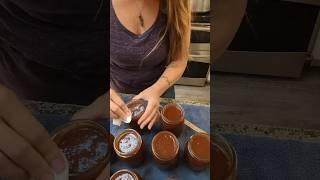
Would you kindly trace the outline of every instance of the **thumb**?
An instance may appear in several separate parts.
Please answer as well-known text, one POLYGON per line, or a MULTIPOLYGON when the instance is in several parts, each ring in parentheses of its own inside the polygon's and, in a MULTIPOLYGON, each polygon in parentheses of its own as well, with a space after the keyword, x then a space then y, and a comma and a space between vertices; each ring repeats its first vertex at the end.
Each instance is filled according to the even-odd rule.
POLYGON ((144 99, 144 96, 141 94, 139 94, 135 96, 131 99, 135 100, 144 99))

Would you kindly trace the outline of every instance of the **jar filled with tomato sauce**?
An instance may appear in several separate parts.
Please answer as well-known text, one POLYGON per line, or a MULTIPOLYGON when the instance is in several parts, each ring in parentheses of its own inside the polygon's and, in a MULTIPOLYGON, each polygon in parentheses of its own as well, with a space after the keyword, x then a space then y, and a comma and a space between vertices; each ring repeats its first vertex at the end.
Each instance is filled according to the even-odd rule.
POLYGON ((220 135, 215 134, 211 136, 212 141, 211 142, 211 152, 212 156, 211 167, 211 174, 213 179, 216 180, 236 180, 238 179, 237 175, 238 161, 236 152, 234 148, 225 138, 220 135))
POLYGON ((52 138, 53 140, 63 152, 68 162, 69 166, 69 180, 95 180, 97 177, 107 165, 110 161, 110 157, 113 137, 104 127, 97 123, 93 121, 87 120, 75 120, 60 127, 54 130, 52 138))
POLYGON ((124 170, 120 170, 116 172, 111 176, 110 180, 143 180, 141 176, 136 172, 126 169, 122 169, 124 170))
POLYGON ((183 131, 184 127, 184 109, 178 104, 174 103, 170 103, 163 106, 161 113, 161 126, 162 130, 164 130, 172 132, 175 136, 179 137, 183 131))
POLYGON ((179 157, 179 142, 178 140, 174 134, 168 131, 162 131, 158 133, 154 136, 154 137, 151 144, 153 158, 155 162, 159 165, 159 167, 168 169, 169 168, 171 169, 177 166, 178 161, 179 157))
POLYGON ((115 138, 113 146, 116 153, 120 160, 124 161, 133 166, 136 166, 141 164, 144 160, 144 154, 145 150, 144 143, 139 133, 133 129, 127 129, 123 131, 115 138))
POLYGON ((191 136, 186 144, 185 151, 185 158, 189 165, 193 170, 202 170, 208 168, 210 165, 210 137, 208 134, 204 133, 198 133, 191 136))

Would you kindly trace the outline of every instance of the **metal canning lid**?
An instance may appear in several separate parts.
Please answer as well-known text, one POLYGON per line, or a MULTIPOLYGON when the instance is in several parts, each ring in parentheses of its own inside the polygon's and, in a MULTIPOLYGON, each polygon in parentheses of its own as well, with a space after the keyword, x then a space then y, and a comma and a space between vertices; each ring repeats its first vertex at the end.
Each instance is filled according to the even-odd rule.
POLYGON ((110 179, 113 180, 114 180, 121 175, 126 174, 126 173, 130 175, 135 179, 133 180, 139 180, 139 175, 138 177, 137 173, 134 172, 127 169, 123 169, 121 170, 120 170, 116 172, 112 175, 110 179))
POLYGON ((115 139, 113 143, 113 146, 116 153, 120 156, 125 158, 134 156, 138 153, 141 148, 142 144, 142 139, 139 133, 133 129, 126 129, 120 133, 115 139), (126 135, 130 135, 128 134, 134 134, 137 139, 137 146, 132 151, 128 152, 122 152, 119 148, 119 144, 122 138, 123 139, 126 135))

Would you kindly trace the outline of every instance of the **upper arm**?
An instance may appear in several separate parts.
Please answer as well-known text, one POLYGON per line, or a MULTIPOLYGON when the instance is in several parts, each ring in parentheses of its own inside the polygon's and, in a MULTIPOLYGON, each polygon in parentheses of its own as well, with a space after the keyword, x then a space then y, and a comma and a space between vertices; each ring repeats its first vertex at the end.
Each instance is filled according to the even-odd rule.
POLYGON ((246 9, 247 5, 247 0, 215 0, 212 5, 213 17, 212 30, 213 28, 213 52, 212 56, 214 61, 223 54, 223 53, 227 48, 231 42, 237 31, 240 25, 246 9))

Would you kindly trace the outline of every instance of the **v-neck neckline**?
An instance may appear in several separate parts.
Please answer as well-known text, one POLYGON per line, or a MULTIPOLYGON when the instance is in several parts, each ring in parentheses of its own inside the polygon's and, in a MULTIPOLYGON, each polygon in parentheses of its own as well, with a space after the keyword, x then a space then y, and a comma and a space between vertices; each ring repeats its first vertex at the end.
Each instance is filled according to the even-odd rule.
POLYGON ((111 0, 111 10, 117 22, 123 30, 127 32, 130 35, 136 38, 140 38, 145 36, 145 35, 149 34, 150 31, 152 31, 158 22, 160 18, 160 12, 161 14, 160 7, 159 8, 157 16, 154 22, 153 23, 147 30, 140 34, 137 34, 128 29, 123 23, 122 25, 122 23, 118 17, 113 6, 113 1, 111 0))

